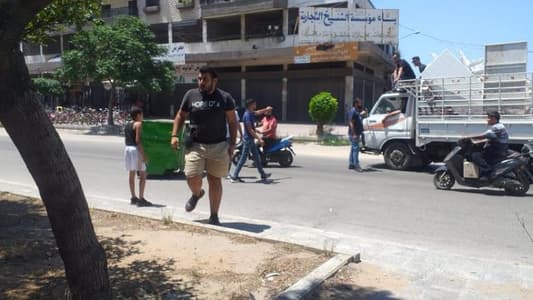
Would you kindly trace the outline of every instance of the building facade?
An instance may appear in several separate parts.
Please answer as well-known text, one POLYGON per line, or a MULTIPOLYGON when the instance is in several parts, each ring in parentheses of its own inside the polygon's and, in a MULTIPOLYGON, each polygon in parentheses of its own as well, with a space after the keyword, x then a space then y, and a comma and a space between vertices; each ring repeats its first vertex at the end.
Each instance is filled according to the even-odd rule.
MULTIPOLYGON (((255 98, 260 106, 272 105, 279 120, 287 122, 311 122, 307 112, 309 98, 321 91, 330 91, 339 101, 339 109, 335 122, 344 122, 344 115, 355 97, 361 97, 369 107, 388 86, 388 75, 392 68, 391 55, 396 45, 349 41, 338 43, 319 43, 303 44, 298 41, 299 7, 369 8, 375 8, 369 0, 211 0, 141 0, 135 1, 121 0, 104 2, 102 14, 105 19, 110 20, 119 15, 134 15, 147 22, 155 35, 157 43, 171 47, 179 48, 180 58, 175 61, 178 78, 174 95, 152 95, 150 102, 150 113, 159 116, 169 116, 177 109, 186 90, 195 86, 196 70, 203 65, 214 66, 220 74, 219 87, 231 93, 241 106, 247 98, 255 98)), ((50 72, 60 64, 60 53, 70 48, 69 40, 73 33, 65 32, 59 34, 57 41, 45 46, 22 45, 31 73, 50 72)))

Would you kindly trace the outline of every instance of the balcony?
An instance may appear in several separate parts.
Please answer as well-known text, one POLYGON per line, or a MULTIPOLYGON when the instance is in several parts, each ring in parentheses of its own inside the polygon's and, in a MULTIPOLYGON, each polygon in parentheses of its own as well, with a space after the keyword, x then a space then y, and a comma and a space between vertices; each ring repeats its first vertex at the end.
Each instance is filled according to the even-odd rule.
POLYGON ((194 8, 194 0, 178 0, 176 6, 179 10, 180 9, 194 8))
POLYGON ((220 16, 241 14, 279 8, 287 8, 287 0, 201 0, 200 3, 202 10, 202 17, 205 18, 220 16))
POLYGON ((145 6, 143 10, 146 14, 151 14, 158 13, 160 10, 160 1, 158 0, 146 0, 146 2, 145 6))
POLYGON ((135 8, 131 7, 110 8, 103 5, 101 15, 102 19, 106 22, 110 22, 115 19, 121 16, 138 16, 138 11, 136 7, 135 8))

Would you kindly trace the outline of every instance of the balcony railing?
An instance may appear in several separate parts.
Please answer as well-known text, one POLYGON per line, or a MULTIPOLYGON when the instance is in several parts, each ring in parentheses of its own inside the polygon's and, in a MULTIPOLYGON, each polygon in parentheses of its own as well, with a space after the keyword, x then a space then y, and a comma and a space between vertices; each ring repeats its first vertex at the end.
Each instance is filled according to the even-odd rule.
POLYGON ((136 8, 124 7, 119 7, 121 8, 116 8, 106 9, 102 10, 101 16, 104 20, 108 20, 121 16, 138 16, 138 12, 136 8))

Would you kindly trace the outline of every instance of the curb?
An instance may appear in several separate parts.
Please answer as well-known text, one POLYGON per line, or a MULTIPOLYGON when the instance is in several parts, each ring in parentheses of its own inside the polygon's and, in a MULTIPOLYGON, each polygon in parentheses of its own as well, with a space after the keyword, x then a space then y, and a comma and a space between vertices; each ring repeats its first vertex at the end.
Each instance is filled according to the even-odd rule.
POLYGON ((348 263, 360 261, 360 255, 358 254, 352 255, 342 254, 338 254, 318 267, 306 276, 284 291, 275 298, 275 300, 298 300, 303 299, 322 284, 326 280, 348 263))

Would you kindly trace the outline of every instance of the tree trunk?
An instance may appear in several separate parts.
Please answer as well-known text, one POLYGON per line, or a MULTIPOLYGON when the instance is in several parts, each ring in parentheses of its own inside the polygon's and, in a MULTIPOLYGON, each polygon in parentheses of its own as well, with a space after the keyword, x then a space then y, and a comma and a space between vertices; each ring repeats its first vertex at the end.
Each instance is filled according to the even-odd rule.
MULTIPOLYGON (((0 34, 0 120, 19 152, 38 188, 46 209, 59 251, 64 263, 68 283, 74 299, 112 299, 105 253, 96 237, 89 213, 88 206, 78 176, 59 136, 36 97, 22 53, 18 50, 18 44, 6 42, 0 34)), ((2 28, 0 23, 0 33, 2 28)))
POLYGON ((114 101, 114 87, 112 84, 110 91, 109 89, 110 94, 108 102, 108 125, 114 125, 113 115, 114 101))
POLYGON ((316 135, 319 137, 322 137, 324 134, 324 124, 322 123, 317 123, 316 135))

